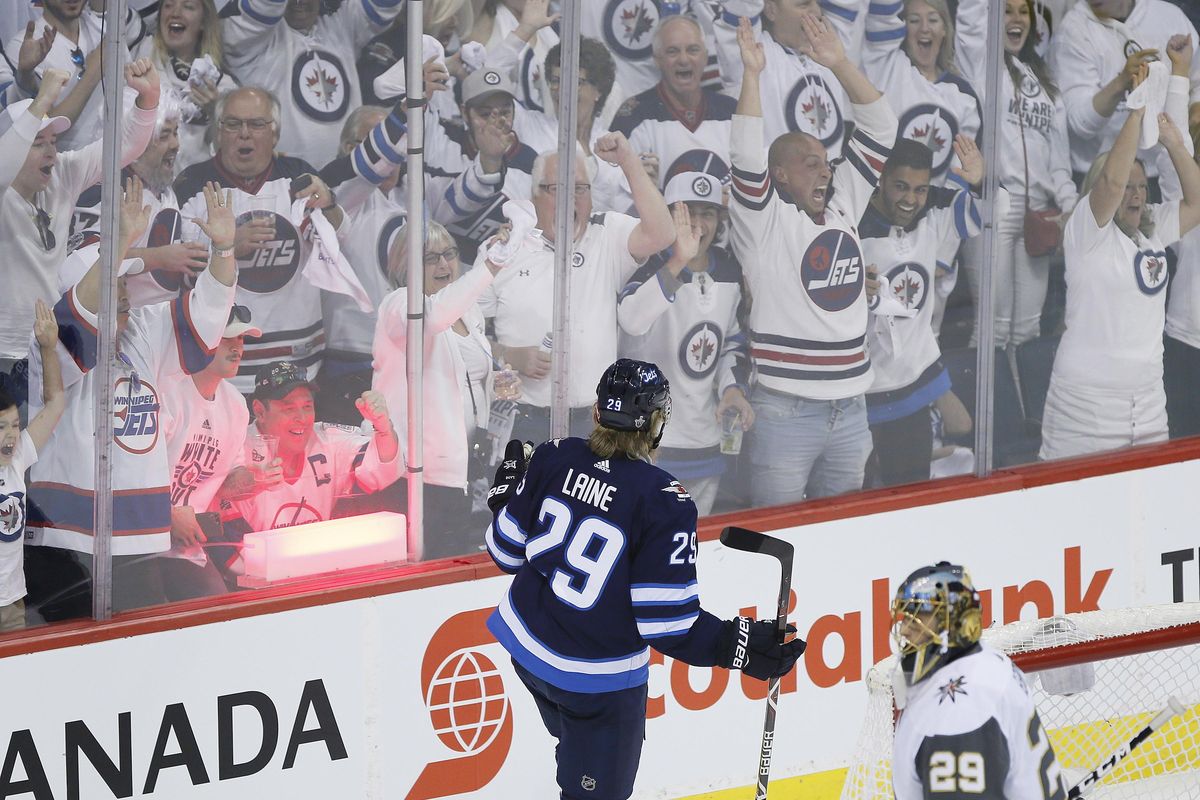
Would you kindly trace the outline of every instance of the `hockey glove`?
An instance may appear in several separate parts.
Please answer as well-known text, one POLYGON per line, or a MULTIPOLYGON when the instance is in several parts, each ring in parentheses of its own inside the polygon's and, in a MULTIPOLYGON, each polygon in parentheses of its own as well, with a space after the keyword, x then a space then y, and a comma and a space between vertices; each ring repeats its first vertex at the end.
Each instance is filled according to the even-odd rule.
POLYGON ((524 443, 514 438, 507 445, 502 461, 496 472, 494 480, 487 497, 487 504, 493 515, 506 505, 514 494, 525 473, 533 448, 532 443, 524 443))
POLYGON ((754 620, 747 617, 738 617, 723 623, 724 629, 720 641, 722 656, 721 666, 731 669, 739 669, 751 677, 761 680, 782 676, 791 671, 797 659, 805 650, 805 642, 794 635, 797 629, 791 623, 785 628, 790 639, 782 644, 777 641, 777 626, 774 620, 754 620))

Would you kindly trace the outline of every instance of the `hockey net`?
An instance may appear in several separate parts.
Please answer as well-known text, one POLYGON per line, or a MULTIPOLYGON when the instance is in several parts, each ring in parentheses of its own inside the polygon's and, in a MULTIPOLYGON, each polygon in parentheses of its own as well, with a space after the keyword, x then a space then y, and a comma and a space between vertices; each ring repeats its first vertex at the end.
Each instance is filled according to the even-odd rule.
MULTIPOLYGON (((1090 800, 1174 800, 1200 797, 1200 602, 1110 611, 1089 612, 1048 619, 1012 623, 984 631, 984 641, 1009 654, 1026 673, 1043 726, 1047 729, 1068 787, 1074 786, 1144 727, 1174 696, 1187 710, 1144 741, 1127 759, 1084 795, 1090 800)), ((894 655, 871 668, 866 679, 869 695, 867 711, 841 796, 841 800, 880 800, 893 798, 891 765, 895 712, 892 678, 895 662, 894 655)))

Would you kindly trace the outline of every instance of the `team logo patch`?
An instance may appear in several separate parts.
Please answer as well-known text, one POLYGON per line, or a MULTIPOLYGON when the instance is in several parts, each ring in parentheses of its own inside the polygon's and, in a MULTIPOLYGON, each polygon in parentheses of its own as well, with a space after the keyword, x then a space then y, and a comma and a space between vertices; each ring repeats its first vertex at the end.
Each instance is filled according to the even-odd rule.
POLYGON ((661 488, 663 492, 676 495, 679 501, 689 500, 691 496, 683 485, 678 480, 672 480, 668 486, 661 488))
POLYGON ((389 264, 389 254, 398 232, 404 225, 406 218, 404 214, 398 214, 388 219, 381 227, 377 241, 377 257, 380 273, 387 276, 389 264))
POLYGON ((275 238, 247 257, 236 260, 239 268, 238 286, 251 292, 263 294, 277 291, 289 283, 300 266, 301 247, 298 233, 292 223, 281 215, 273 212, 245 212, 237 217, 237 224, 248 223, 253 213, 266 213, 274 220, 275 238))
POLYGON ((1139 251, 1134 258, 1134 269, 1139 288, 1146 295, 1156 295, 1167 285, 1168 275, 1166 253, 1162 251, 1139 251))
MULTIPOLYGON (((181 241, 182 220, 179 211, 173 208, 163 208, 158 211, 150 225, 146 246, 150 248, 167 246, 181 241)), ((173 293, 185 288, 190 289, 194 284, 194 277, 163 269, 150 270, 151 277, 160 287, 173 293)))
POLYGON ((948 167, 953 156, 952 142, 959 131, 958 120, 946 109, 933 104, 920 104, 910 109, 901 117, 898 137, 911 139, 926 145, 933 152, 933 175, 942 175, 948 167))
POLYGON ((159 436, 159 419, 160 401, 155 387, 146 381, 134 377, 119 377, 114 385, 113 410, 114 439, 117 445, 130 454, 141 455, 149 452, 156 446, 159 436))
MULTIPOLYGON (((196 433, 185 446, 174 469, 171 487, 171 504, 176 507, 191 504, 191 496, 196 489, 214 475, 218 460, 221 454, 220 440, 211 435, 211 426, 206 419, 202 430, 206 427, 210 433, 196 433)), ((252 460, 261 460, 262 456, 256 451, 251 454, 252 460)))
POLYGON ((483 76, 484 83, 493 86, 498 85, 501 80, 500 74, 494 70, 486 70, 483 76))
POLYGON ((659 20, 659 12, 657 0, 608 0, 602 15, 601 23, 604 39, 618 57, 634 61, 650 58, 654 30, 659 20))
POLYGON ((927 270, 921 265, 914 262, 909 262, 895 267, 888 272, 886 277, 887 285, 890 289, 893 297, 902 302, 907 309, 921 310, 925 305, 931 283, 927 270))
POLYGON ((800 78, 789 93, 784 106, 787 125, 790 131, 807 133, 818 139, 827 148, 831 148, 843 134, 843 115, 833 93, 821 77, 812 73, 800 78))
POLYGON ((1026 68, 1022 75, 1020 83, 1020 90, 1023 95, 1029 98, 1034 98, 1038 96, 1042 93, 1042 88, 1035 75, 1026 68))
POLYGON ((307 116, 320 122, 333 122, 342 119, 349 107, 350 93, 346 72, 339 58, 323 50, 309 50, 296 60, 292 73, 292 95, 299 109, 307 116))
POLYGON ((298 502, 286 503, 280 506, 276 512, 271 524, 271 529, 276 529, 315 522, 324 521, 318 510, 302 499, 298 502))
POLYGON ((706 377, 713 372, 717 364, 722 342, 721 330, 715 323, 703 321, 691 329, 683 338, 679 351, 679 361, 684 370, 690 377, 698 379, 706 377))
POLYGON ((0 494, 0 542, 15 542, 23 536, 25 525, 24 493, 20 492, 9 494, 0 494))
POLYGON ((713 184, 712 180, 706 177, 697 177, 692 184, 692 191, 699 197, 704 198, 710 196, 713 192, 713 184))
POLYGON ((572 261, 572 267, 577 268, 581 267, 585 263, 585 259, 584 255, 580 252, 577 251, 573 253, 571 261, 572 261))
POLYGON ((685 172, 701 172, 711 176, 719 183, 726 183, 730 178, 728 164, 718 155, 712 151, 700 148, 686 151, 675 158, 667 170, 662 180, 664 186, 676 175, 685 172))
POLYGON ((956 698, 960 695, 967 696, 968 692, 964 689, 966 681, 964 676, 958 676, 958 677, 950 679, 944 684, 938 687, 939 697, 938 704, 940 705, 943 700, 949 699, 952 703, 956 702, 956 698))
POLYGON ((846 309, 859 297, 864 285, 864 273, 859 245, 853 236, 844 231, 828 229, 818 235, 809 246, 804 255, 800 267, 800 278, 803 286, 810 299, 824 310, 832 312, 846 309))

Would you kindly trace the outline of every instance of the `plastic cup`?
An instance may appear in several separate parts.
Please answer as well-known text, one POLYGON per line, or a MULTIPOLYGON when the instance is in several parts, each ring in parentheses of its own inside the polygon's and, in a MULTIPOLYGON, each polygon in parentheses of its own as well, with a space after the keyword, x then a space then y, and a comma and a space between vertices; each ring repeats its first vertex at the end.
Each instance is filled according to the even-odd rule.
POLYGON ((247 435, 246 446, 246 466, 255 473, 260 474, 277 458, 278 446, 278 437, 272 435, 257 433, 247 435))
POLYGON ((721 419, 720 453, 727 455, 736 455, 740 454, 742 443, 743 431, 740 412, 731 409, 724 412, 721 419))

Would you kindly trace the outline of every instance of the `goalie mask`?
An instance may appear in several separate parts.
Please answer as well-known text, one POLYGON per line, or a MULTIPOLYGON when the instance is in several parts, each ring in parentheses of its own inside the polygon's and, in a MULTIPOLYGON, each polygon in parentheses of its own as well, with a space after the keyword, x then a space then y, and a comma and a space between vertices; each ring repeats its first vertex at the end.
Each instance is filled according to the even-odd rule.
POLYGON ((893 619, 892 636, 897 645, 901 669, 909 686, 915 685, 937 669, 973 647, 979 641, 982 631, 979 595, 966 571, 962 566, 943 561, 935 565, 923 567, 911 573, 899 587, 892 605, 893 619))
POLYGON ((653 447, 657 447, 671 413, 671 402, 669 382, 658 366, 652 363, 627 359, 619 359, 604 371, 597 388, 597 403, 600 425, 611 430, 649 433, 653 438, 653 447), (655 429, 651 430, 656 410, 661 412, 655 429))

